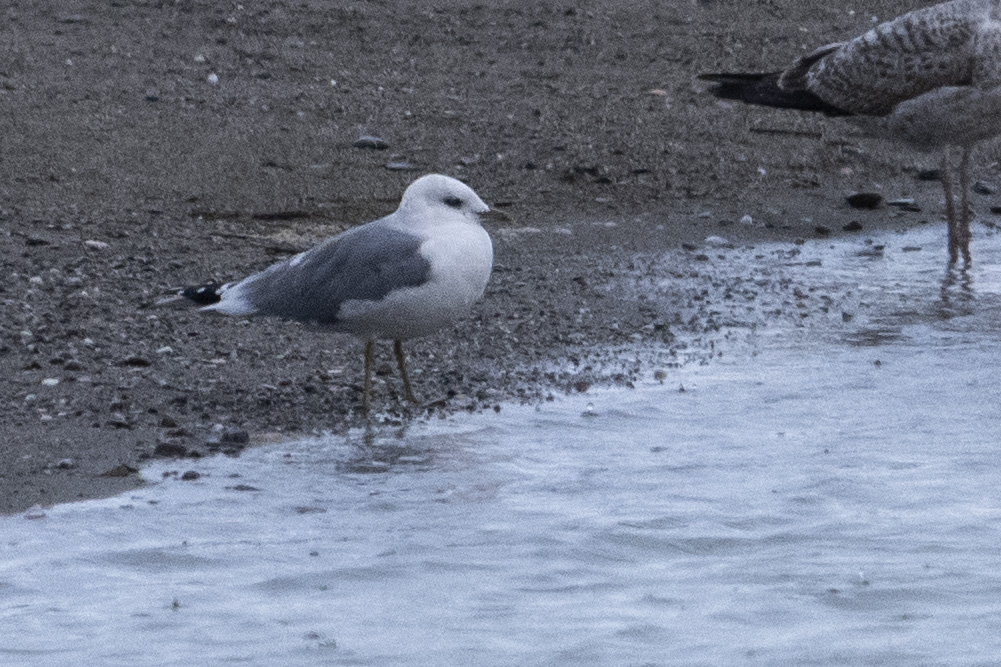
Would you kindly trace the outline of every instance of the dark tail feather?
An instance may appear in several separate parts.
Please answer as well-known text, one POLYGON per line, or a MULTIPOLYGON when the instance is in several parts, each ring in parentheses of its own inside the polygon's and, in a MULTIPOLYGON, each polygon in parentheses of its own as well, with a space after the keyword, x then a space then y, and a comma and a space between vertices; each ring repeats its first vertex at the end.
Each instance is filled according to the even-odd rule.
POLYGON ((219 302, 221 298, 221 284, 217 283, 209 283, 203 285, 187 287, 180 291, 179 295, 188 299, 200 306, 207 306, 219 302))
POLYGON ((781 72, 771 73, 738 73, 734 74, 716 73, 698 75, 700 80, 710 81, 716 84, 709 92, 719 98, 736 100, 755 105, 820 112, 833 116, 846 116, 851 114, 827 103, 813 93, 803 90, 785 90, 778 85, 781 72))

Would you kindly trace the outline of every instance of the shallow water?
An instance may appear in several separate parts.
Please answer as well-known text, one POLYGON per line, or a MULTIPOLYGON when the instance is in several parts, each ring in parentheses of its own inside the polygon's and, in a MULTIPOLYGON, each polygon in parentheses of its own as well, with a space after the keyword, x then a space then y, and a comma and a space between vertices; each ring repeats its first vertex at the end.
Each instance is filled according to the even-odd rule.
POLYGON ((978 262, 968 278, 943 286, 940 228, 875 239, 887 249, 877 257, 855 242, 720 251, 697 278, 659 279, 671 257, 649 258, 652 270, 637 280, 656 300, 711 278, 718 291, 754 284, 760 309, 731 304, 720 311, 737 335, 707 363, 686 365, 633 390, 600 390, 554 402, 413 425, 406 430, 313 439, 247 450, 239 459, 221 457, 184 464, 202 474, 195 482, 166 477, 179 463, 156 464, 144 473, 154 484, 121 497, 58 506, 40 518, 0 517, 0 665, 447 665, 994 665, 1001 654, 1001 472, 997 452, 1001 438, 1001 255, 995 238, 984 239, 973 251, 978 262), (830 306, 805 318, 797 300, 830 306))

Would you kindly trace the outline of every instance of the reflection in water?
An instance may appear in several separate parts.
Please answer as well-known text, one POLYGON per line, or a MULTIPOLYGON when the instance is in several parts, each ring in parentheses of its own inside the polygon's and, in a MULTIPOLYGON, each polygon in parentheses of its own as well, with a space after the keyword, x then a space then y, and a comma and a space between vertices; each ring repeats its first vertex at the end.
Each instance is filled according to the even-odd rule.
POLYGON ((965 265, 961 266, 952 265, 947 267, 945 277, 942 282, 939 301, 940 314, 943 319, 972 314, 975 307, 975 295, 973 287, 973 278, 969 266, 965 265))
POLYGON ((395 468, 413 468, 419 470, 429 469, 435 465, 435 449, 432 443, 416 438, 408 438, 408 432, 413 424, 412 420, 402 426, 389 429, 384 429, 370 424, 361 430, 361 434, 349 433, 345 438, 345 443, 348 447, 348 455, 345 459, 338 461, 337 468, 341 472, 355 474, 385 473, 395 468))

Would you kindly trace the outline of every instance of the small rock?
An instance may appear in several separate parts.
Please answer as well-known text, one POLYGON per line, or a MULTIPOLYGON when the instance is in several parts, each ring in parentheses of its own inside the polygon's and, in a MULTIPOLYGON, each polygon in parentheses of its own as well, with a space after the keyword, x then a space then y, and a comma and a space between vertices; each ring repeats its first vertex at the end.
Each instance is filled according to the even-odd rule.
POLYGON ((704 243, 707 246, 717 248, 732 248, 733 244, 728 240, 719 236, 713 235, 705 238, 704 243))
POLYGON ((819 225, 814 228, 814 232, 819 236, 829 236, 832 230, 824 225, 819 225))
POLYGON ((922 181, 941 181, 941 173, 939 169, 920 170, 916 175, 917 180, 922 181))
POLYGON ((972 188, 973 192, 983 195, 992 195, 996 191, 994 187, 982 181, 976 181, 972 188))
POLYGON ((132 356, 120 361, 118 365, 120 366, 140 368, 141 367, 148 367, 152 365, 152 362, 140 356, 132 356))
POLYGON ((880 194, 872 192, 858 192, 845 197, 850 207, 857 209, 877 209, 884 199, 880 194))
POLYGON ((137 469, 124 464, 120 464, 112 468, 105 472, 100 474, 99 476, 106 477, 125 477, 129 475, 138 473, 137 469))
POLYGON ((233 428, 229 428, 224 430, 220 435, 219 440, 221 444, 236 445, 245 445, 249 443, 249 433, 245 430, 233 428))
POLYGON ((104 250, 109 248, 111 246, 107 243, 102 241, 90 239, 84 241, 84 245, 89 249, 96 250, 104 250))
POLYGON ((161 442, 156 445, 153 453, 155 457, 174 458, 179 458, 187 456, 188 452, 187 448, 180 444, 172 442, 161 442))
POLYGON ((173 429, 178 427, 178 422, 170 416, 163 416, 159 422, 160 427, 173 429))
POLYGON ((44 510, 41 505, 35 505, 25 511, 24 518, 30 520, 36 520, 45 518, 46 514, 44 510))
POLYGON ((180 478, 183 481, 191 481, 199 479, 201 475, 196 471, 190 470, 183 473, 180 478))
POLYGON ((49 387, 58 385, 60 381, 58 378, 46 378, 41 381, 42 386, 49 386, 49 387))
POLYGON ((116 411, 108 421, 107 424, 113 427, 123 429, 131 428, 131 425, 124 414, 116 411))
POLYGON ((370 135, 363 135, 353 142, 352 146, 356 148, 376 150, 384 150, 389 148, 389 144, 384 140, 378 137, 370 135))
POLYGON ((921 210, 920 206, 918 206, 913 198, 900 198, 898 199, 890 200, 886 202, 887 205, 904 211, 913 212, 920 212, 921 210))
POLYGON ((238 485, 225 487, 227 490, 231 490, 245 492, 254 492, 261 491, 261 489, 250 485, 244 484, 236 484, 238 485))
POLYGON ((59 469, 64 469, 62 470, 72 469, 76 467, 75 461, 71 458, 64 458, 59 461, 55 466, 59 469))
POLYGON ((219 78, 217 74, 213 72, 208 75, 206 79, 209 84, 215 85, 219 83, 219 78))
POLYGON ((385 164, 385 169, 392 171, 415 171, 420 169, 419 167, 410 163, 402 161, 393 161, 385 164))

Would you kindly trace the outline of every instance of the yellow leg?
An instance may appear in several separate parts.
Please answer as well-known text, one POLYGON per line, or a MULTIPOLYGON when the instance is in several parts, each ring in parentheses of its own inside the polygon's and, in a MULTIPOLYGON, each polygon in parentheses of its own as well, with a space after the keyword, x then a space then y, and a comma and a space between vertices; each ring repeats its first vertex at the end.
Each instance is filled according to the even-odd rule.
POLYGON ((401 339, 394 339, 394 352, 396 356, 400 373, 402 379, 404 390, 405 399, 418 406, 419 402, 413 394, 408 374, 406 369, 405 358, 401 339))
POLYGON ((968 267, 971 263, 970 247, 971 235, 970 226, 973 212, 969 202, 970 180, 970 169, 969 165, 971 152, 970 147, 963 147, 961 156, 960 169, 961 209, 960 208, 957 235, 957 243, 962 254, 964 262, 968 267))
POLYGON ((369 413, 370 407, 371 384, 372 369, 374 361, 374 341, 370 340, 366 341, 364 353, 364 381, 363 404, 363 410, 366 417, 369 413))
POLYGON ((958 260, 958 223, 956 210, 950 153, 950 148, 946 147, 944 151, 941 170, 941 181, 944 189, 948 236, 948 248, 949 264, 955 264, 958 260))

